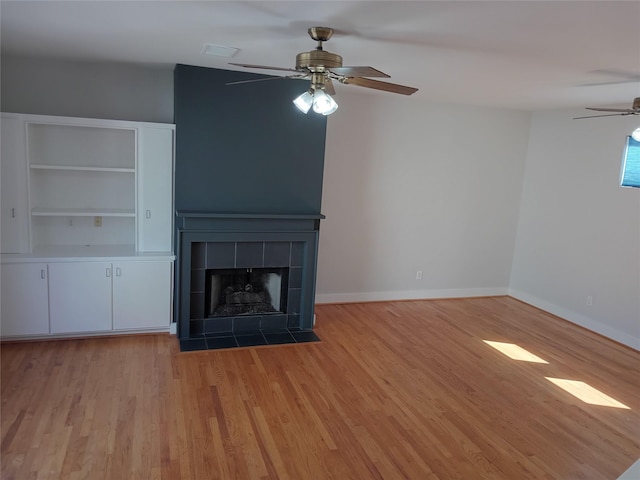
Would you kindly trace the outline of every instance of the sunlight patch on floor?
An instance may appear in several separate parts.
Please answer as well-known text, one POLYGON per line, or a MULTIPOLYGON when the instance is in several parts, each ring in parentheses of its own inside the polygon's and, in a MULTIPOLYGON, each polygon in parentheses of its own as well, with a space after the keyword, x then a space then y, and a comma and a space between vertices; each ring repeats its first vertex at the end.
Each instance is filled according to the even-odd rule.
POLYGON ((512 359, 522 361, 537 363, 548 364, 548 362, 529 352, 525 349, 513 343, 497 342, 494 341, 482 340, 487 344, 512 359))
POLYGON ((587 384, 581 381, 544 377, 548 380, 579 399, 588 404, 625 409, 630 409, 630 408, 587 384))

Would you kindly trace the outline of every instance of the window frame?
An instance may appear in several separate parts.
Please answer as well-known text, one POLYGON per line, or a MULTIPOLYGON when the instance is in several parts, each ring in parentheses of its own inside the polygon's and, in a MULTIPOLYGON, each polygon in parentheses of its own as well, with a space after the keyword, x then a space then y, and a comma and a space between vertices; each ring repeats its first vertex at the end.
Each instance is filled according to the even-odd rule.
POLYGON ((622 162, 620 177, 620 187, 640 188, 640 141, 634 140, 631 136, 627 136, 625 146, 622 162), (630 176, 638 178, 632 180, 628 178, 630 176))

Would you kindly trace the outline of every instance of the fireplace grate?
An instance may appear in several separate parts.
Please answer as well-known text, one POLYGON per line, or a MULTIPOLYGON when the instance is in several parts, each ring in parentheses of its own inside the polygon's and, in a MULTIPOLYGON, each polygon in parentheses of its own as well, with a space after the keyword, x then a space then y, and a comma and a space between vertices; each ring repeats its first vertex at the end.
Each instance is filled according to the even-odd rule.
POLYGON ((205 273, 205 307, 206 317, 230 317, 246 315, 277 313, 287 313, 287 299, 289 267, 280 268, 246 268, 224 269, 207 269, 205 273))

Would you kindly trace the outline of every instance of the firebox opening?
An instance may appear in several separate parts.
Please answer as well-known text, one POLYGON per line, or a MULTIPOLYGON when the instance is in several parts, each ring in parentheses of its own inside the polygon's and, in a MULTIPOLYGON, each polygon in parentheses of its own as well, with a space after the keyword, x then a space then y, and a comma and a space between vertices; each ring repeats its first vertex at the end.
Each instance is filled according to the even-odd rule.
POLYGON ((205 312, 207 317, 230 316, 253 314, 287 313, 288 268, 240 268, 238 269, 207 269, 205 280, 205 312))

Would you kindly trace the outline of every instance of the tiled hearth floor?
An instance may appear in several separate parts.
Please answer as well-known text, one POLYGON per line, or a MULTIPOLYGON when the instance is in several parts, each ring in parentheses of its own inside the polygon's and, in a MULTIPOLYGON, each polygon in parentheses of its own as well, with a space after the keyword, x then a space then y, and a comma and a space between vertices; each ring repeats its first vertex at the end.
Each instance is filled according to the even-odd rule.
POLYGON ((207 334, 200 336, 180 340, 180 349, 182 352, 191 351, 217 349, 223 349, 267 345, 287 344, 316 342, 321 341, 313 331, 305 331, 290 329, 281 329, 283 330, 265 331, 255 331, 238 333, 222 332, 224 333, 207 334))

